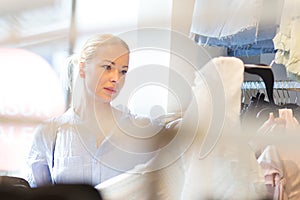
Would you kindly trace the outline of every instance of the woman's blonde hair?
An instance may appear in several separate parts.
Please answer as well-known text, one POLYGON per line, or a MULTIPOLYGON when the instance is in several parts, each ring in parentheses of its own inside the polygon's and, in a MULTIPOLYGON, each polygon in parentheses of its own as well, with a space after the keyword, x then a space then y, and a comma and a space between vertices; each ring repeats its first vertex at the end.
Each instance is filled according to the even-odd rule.
POLYGON ((99 47, 103 45, 111 45, 120 44, 124 46, 129 53, 129 48, 127 44, 121 39, 118 37, 111 34, 99 34, 101 35, 96 35, 87 40, 80 52, 79 59, 80 62, 87 62, 92 59, 96 52, 98 48, 99 47))
POLYGON ((130 51, 128 45, 120 38, 114 35, 110 34, 98 34, 91 37, 86 41, 78 55, 75 54, 71 56, 67 59, 68 65, 68 76, 67 80, 68 84, 67 85, 69 92, 73 93, 74 92, 74 88, 79 86, 75 86, 77 77, 79 69, 78 68, 80 62, 89 62, 95 55, 99 47, 105 45, 113 45, 120 44, 125 47, 128 53, 130 51))

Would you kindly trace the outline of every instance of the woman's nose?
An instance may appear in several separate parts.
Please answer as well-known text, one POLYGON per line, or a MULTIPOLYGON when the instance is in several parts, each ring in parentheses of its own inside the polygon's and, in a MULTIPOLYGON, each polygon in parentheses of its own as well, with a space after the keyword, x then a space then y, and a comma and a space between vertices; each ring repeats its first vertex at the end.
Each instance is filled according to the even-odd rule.
POLYGON ((110 74, 110 80, 111 82, 115 82, 115 83, 119 81, 120 77, 120 74, 118 70, 116 69, 115 69, 111 71, 110 74))

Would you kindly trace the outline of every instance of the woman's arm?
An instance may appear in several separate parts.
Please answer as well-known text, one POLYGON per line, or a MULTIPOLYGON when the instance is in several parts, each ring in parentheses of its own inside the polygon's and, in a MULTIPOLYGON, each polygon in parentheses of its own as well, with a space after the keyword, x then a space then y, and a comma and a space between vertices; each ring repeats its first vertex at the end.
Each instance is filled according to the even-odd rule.
POLYGON ((52 180, 50 172, 48 165, 40 163, 34 163, 31 168, 34 180, 37 187, 40 186, 52 184, 52 180))
POLYGON ((52 123, 47 122, 47 123, 39 125, 36 129, 34 134, 35 134, 29 154, 27 162, 30 169, 30 173, 29 178, 33 180, 29 180, 30 184, 35 187, 38 186, 47 185, 52 184, 52 179, 49 165, 52 161, 52 156, 53 146, 55 138, 56 133, 55 132, 55 128, 52 123))

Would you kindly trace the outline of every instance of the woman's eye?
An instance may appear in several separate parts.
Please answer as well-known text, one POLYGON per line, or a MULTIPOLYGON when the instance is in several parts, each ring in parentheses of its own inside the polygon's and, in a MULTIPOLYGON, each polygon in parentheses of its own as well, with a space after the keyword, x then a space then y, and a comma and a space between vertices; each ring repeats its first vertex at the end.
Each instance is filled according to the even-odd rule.
POLYGON ((127 70, 122 70, 121 72, 124 76, 127 72, 127 70))
POLYGON ((111 66, 109 65, 105 65, 102 67, 106 70, 111 70, 111 66))

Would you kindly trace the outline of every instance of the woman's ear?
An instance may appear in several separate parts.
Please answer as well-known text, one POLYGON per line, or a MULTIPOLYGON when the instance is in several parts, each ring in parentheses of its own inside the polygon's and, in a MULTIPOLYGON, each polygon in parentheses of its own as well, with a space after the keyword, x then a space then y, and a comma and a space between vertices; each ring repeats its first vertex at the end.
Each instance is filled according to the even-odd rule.
POLYGON ((85 63, 84 62, 80 62, 79 65, 79 74, 81 78, 85 78, 85 63))

